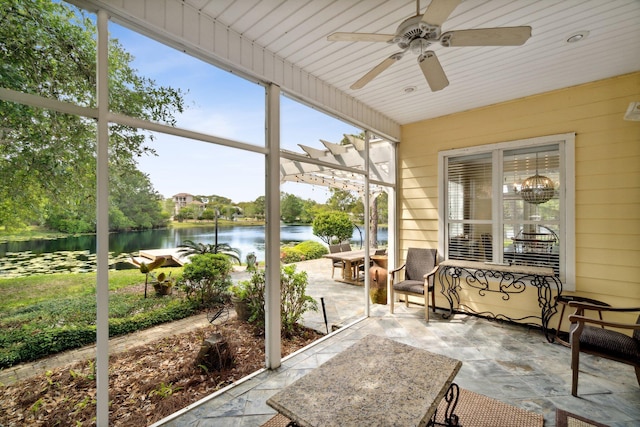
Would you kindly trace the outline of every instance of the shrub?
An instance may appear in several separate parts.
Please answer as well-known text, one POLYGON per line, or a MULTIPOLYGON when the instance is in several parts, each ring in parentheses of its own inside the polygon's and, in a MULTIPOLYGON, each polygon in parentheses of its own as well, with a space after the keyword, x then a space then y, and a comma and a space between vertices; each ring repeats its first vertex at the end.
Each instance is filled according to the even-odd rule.
POLYGON ((326 247, 320 243, 315 241, 306 241, 296 245, 296 248, 304 254, 306 259, 317 259, 328 253, 328 251, 326 247))
POLYGON ((180 283, 189 298, 197 296, 202 304, 225 302, 228 298, 228 288, 232 284, 230 274, 232 270, 232 265, 228 257, 223 254, 206 253, 192 256, 189 263, 185 265, 180 283))
MULTIPOLYGON (((318 311, 318 303, 310 296, 306 295, 306 290, 308 283, 308 277, 305 271, 296 272, 296 265, 292 264, 280 267, 281 301, 281 321, 282 332, 284 336, 290 336, 295 330, 296 325, 301 319, 304 313, 309 310, 318 311)), ((264 329, 265 311, 265 298, 264 300, 266 278, 264 270, 258 270, 252 274, 251 279, 242 283, 247 287, 249 307, 251 313, 249 321, 255 323, 259 329, 264 329)))
POLYGON ((281 261, 284 263, 290 263, 319 258, 328 252, 325 246, 318 242, 312 241, 306 241, 291 247, 289 246, 281 248, 281 261))
POLYGON ((303 261, 306 259, 304 254, 296 247, 282 247, 281 250, 281 254, 280 258, 283 263, 293 263, 303 261))
MULTIPOLYGON (((94 343, 96 339, 95 312, 95 299, 91 297, 93 308, 87 305, 87 296, 69 301, 56 301, 52 305, 62 309, 63 313, 80 310, 75 316, 63 315, 65 322, 59 317, 53 317, 38 323, 39 318, 20 324, 4 325, 0 334, 0 368, 6 368, 22 362, 30 361, 56 353, 94 343)), ((152 299, 141 299, 133 295, 122 296, 113 294, 114 304, 110 304, 109 337, 130 333, 163 323, 185 318, 197 312, 196 304, 182 299, 157 299, 158 303, 151 305, 152 299)))
POLYGON ((286 265, 281 268, 280 276, 281 288, 281 314, 282 328, 286 337, 292 334, 296 325, 301 319, 304 313, 309 310, 316 311, 318 310, 317 302, 310 296, 306 295, 306 290, 308 283, 308 277, 306 271, 296 272, 296 265, 286 265))

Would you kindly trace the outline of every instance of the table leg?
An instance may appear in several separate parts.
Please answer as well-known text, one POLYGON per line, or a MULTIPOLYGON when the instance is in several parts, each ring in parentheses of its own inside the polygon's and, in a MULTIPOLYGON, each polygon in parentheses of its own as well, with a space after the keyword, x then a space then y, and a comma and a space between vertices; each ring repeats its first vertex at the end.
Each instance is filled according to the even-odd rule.
POLYGON ((440 426, 453 427, 460 426, 458 416, 454 412, 458 402, 459 396, 459 386, 452 382, 449 388, 446 393, 444 398, 447 403, 444 415, 444 423, 437 422, 437 408, 432 418, 427 425, 429 427, 436 426, 440 426))
POLYGON ((343 278, 347 281, 352 281, 353 273, 353 265, 351 261, 345 261, 344 263, 343 278))

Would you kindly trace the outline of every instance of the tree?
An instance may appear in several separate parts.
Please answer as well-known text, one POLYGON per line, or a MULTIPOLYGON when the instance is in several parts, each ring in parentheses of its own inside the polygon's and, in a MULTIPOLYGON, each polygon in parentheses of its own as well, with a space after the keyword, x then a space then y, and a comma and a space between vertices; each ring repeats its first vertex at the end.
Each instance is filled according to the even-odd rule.
POLYGON ((204 220, 214 220, 216 216, 216 212, 212 209, 208 208, 206 208, 202 213, 200 217, 204 220))
POLYGON ((318 203, 310 199, 302 201, 302 207, 299 219, 301 223, 309 224, 312 223, 313 219, 317 213, 317 209, 318 203))
POLYGON ((128 229, 147 229, 163 227, 167 225, 170 216, 164 211, 162 206, 163 202, 162 196, 155 191, 147 175, 139 171, 132 166, 122 173, 116 174, 111 174, 110 184, 111 188, 110 203, 113 209, 119 210, 128 223, 126 227, 118 227, 111 219, 110 214, 110 229, 114 231, 128 229))
POLYGON ((341 190, 336 188, 330 188, 331 196, 326 202, 330 209, 337 211, 347 212, 351 212, 356 206, 360 199, 349 191, 345 190, 341 190))
POLYGON ((303 204, 302 200, 296 196, 292 194, 286 193, 281 193, 281 218, 283 222, 288 223, 292 223, 296 222, 299 218, 302 212, 302 208, 303 204))
POLYGON ((377 210, 379 223, 388 223, 388 193, 384 191, 376 198, 377 206, 377 210))
POLYGON ((260 196, 254 201, 255 205, 256 213, 256 217, 260 218, 264 218, 265 216, 265 209, 266 205, 265 200, 265 196, 260 196))
POLYGON ((326 212, 318 214, 312 224, 312 232, 324 242, 328 245, 334 242, 339 242, 349 240, 353 233, 354 226, 350 219, 348 214, 344 212, 337 212, 326 212))
MULTIPOLYGON (((11 102, 0 101, 0 225, 16 228, 34 223, 45 224, 68 231, 95 231, 95 213, 96 127, 95 120, 11 102)), ((96 32, 94 24, 87 13, 64 3, 44 0, 15 0, 0 3, 0 50, 2 57, 0 68, 0 87, 87 107, 96 107, 96 32)), ((114 38, 109 41, 109 106, 112 111, 138 118, 175 125, 174 113, 183 111, 183 99, 181 91, 158 85, 152 80, 139 76, 131 66, 133 58, 114 38)), ((110 127, 109 168, 112 181, 136 167, 136 158, 155 153, 146 143, 153 138, 137 128, 114 124, 110 127)), ((146 176, 138 176, 143 182, 130 188, 135 195, 133 203, 148 207, 158 200, 146 176)), ((134 228, 145 228, 156 220, 145 216, 127 217, 128 206, 111 206, 119 224, 131 223, 134 228)), ((132 212, 142 212, 146 207, 138 207, 132 212)), ((119 194, 127 190, 121 186, 119 194)))
POLYGON ((190 219, 194 220, 198 218, 198 214, 196 211, 195 207, 191 205, 189 205, 180 209, 180 210, 177 216, 180 219, 190 219))

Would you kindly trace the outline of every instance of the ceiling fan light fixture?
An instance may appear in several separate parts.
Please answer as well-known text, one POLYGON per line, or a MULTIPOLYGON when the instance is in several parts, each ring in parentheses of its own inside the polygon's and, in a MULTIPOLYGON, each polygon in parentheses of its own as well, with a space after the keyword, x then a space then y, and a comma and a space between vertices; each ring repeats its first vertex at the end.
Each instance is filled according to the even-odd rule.
POLYGON ((427 50, 431 43, 425 39, 421 38, 417 38, 413 40, 410 43, 409 47, 411 52, 416 55, 421 55, 427 50))

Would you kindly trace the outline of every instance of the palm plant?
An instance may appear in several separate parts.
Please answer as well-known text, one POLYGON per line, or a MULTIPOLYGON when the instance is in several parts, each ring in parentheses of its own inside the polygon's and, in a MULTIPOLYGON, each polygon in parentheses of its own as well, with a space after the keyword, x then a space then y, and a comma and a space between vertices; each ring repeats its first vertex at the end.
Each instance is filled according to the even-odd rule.
POLYGON ((208 244, 196 242, 189 240, 185 240, 182 244, 178 246, 180 248, 178 252, 187 256, 197 254, 204 254, 209 253, 218 254, 222 254, 236 261, 240 264, 241 262, 241 252, 239 249, 233 248, 229 245, 225 243, 208 244))

